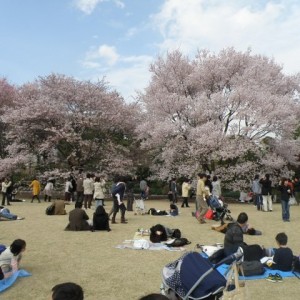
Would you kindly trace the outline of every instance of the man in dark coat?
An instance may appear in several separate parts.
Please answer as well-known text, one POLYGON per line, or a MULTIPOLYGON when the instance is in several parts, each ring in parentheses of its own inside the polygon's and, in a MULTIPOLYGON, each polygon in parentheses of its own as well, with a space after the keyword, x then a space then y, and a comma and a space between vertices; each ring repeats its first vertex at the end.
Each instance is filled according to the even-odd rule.
POLYGON ((89 218, 90 217, 86 214, 85 210, 82 209, 82 203, 80 202, 76 202, 75 205, 75 209, 71 210, 69 214, 69 223, 65 229, 65 230, 76 231, 91 230, 91 227, 87 221, 89 218))

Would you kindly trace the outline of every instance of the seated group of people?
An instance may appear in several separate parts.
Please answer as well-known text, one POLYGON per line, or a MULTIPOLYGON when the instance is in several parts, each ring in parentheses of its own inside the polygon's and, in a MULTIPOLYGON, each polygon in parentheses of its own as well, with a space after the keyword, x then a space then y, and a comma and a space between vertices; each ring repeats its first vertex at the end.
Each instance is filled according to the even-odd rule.
POLYGON ((75 204, 75 208, 69 212, 69 223, 65 229, 65 230, 76 231, 81 231, 88 230, 95 231, 93 230, 107 231, 111 231, 109 224, 109 217, 104 208, 102 205, 99 205, 94 213, 92 222, 89 222, 89 217, 86 212, 86 211, 82 209, 82 203, 80 202, 76 202, 75 204))
POLYGON ((291 249, 287 245, 288 239, 287 235, 283 232, 277 234, 275 238, 278 248, 265 249, 259 245, 247 245, 244 241, 243 236, 245 233, 245 228, 247 228, 248 217, 246 213, 243 212, 239 214, 236 222, 227 224, 227 227, 224 240, 224 252, 225 256, 231 255, 237 251, 240 246, 243 249, 245 261, 259 260, 266 256, 272 256, 273 258, 265 265, 268 267, 275 270, 286 271, 291 271, 293 262, 293 253, 291 249))

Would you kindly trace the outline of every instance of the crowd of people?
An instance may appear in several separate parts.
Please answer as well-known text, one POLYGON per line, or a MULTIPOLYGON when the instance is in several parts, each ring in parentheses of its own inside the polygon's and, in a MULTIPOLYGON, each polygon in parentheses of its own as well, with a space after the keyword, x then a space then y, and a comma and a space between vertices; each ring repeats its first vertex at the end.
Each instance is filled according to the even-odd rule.
MULTIPOLYGON (((120 212, 120 223, 127 224, 126 210, 132 210, 133 197, 133 182, 122 176, 116 176, 108 192, 105 176, 94 176, 88 172, 85 176, 80 171, 77 176, 70 174, 64 183, 64 198, 53 200, 55 181, 52 177, 48 179, 43 190, 45 202, 51 202, 52 214, 61 215, 66 215, 65 205, 75 202, 75 207, 69 213, 69 222, 64 230, 79 231, 111 231, 110 223, 116 225, 118 212, 120 212), (105 210, 105 197, 109 192, 113 199, 113 205, 109 214, 105 210), (93 202, 95 210, 91 221, 86 211, 92 207, 93 202), (125 203, 125 191, 127 195, 127 207, 125 203)), ((244 255, 247 259, 253 259, 261 249, 264 255, 268 254, 274 258, 266 263, 270 269, 286 271, 292 269, 293 251, 287 247, 288 237, 284 232, 278 233, 275 238, 278 248, 265 249, 258 245, 246 245, 243 237, 245 233, 252 234, 262 234, 259 230, 249 227, 247 214, 242 212, 235 222, 224 224, 219 228, 213 228, 224 233, 224 252, 226 256, 236 252, 239 247, 243 247, 244 255)), ((269 173, 261 179, 259 175, 255 175, 251 188, 253 195, 253 201, 258 210, 266 212, 273 212, 273 194, 274 188, 279 191, 282 210, 282 219, 285 223, 290 221, 289 200, 294 196, 298 206, 300 202, 300 182, 298 178, 291 180, 282 177, 278 185, 273 186, 269 173)), ((198 173, 195 188, 189 178, 183 178, 181 187, 182 207, 190 207, 189 201, 193 190, 195 194, 195 210, 193 214, 201 225, 206 223, 205 216, 209 208, 208 198, 213 197, 220 198, 222 194, 220 181, 216 175, 212 177, 204 173, 198 173)), ((22 255, 26 248, 26 242, 18 238, 0 254, 0 280, 9 277, 14 271, 18 270, 22 255)), ((74 283, 68 282, 54 286, 52 292, 52 300, 68 299, 66 295, 73 295, 71 299, 84 299, 82 287, 74 283)), ((0 217, 12 220, 19 220, 24 219, 12 213, 5 205, 11 205, 13 182, 7 177, 2 180, 2 206, 0 206, 0 217)), ((169 190, 170 210, 168 214, 176 217, 179 213, 177 205, 179 197, 177 180, 173 177, 169 183, 169 190)), ((40 197, 42 190, 41 183, 35 177, 29 185, 32 190, 31 204, 35 199, 40 203, 40 197)), ((154 242, 168 239, 168 227, 162 226, 153 230, 151 238, 154 242)), ((139 183, 140 197, 144 200, 148 199, 149 187, 145 179, 141 179, 139 183)), ((149 295, 140 299, 157 299, 149 295)))

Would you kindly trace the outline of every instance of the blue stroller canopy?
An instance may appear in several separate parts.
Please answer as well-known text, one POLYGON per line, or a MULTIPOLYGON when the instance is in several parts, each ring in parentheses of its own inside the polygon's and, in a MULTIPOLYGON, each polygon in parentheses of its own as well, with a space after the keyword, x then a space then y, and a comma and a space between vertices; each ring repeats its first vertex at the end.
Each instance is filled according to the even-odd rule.
POLYGON ((209 206, 214 209, 219 208, 221 208, 222 207, 217 197, 215 196, 211 196, 209 199, 209 206))
POLYGON ((183 298, 188 294, 189 294, 187 299, 204 299, 212 295, 218 294, 220 292, 226 287, 226 278, 218 272, 210 262, 210 261, 204 258, 197 252, 189 252, 174 262, 167 265, 163 271, 163 277, 164 283, 178 295, 183 298), (190 291, 196 283, 201 277, 203 277, 194 289, 190 291))

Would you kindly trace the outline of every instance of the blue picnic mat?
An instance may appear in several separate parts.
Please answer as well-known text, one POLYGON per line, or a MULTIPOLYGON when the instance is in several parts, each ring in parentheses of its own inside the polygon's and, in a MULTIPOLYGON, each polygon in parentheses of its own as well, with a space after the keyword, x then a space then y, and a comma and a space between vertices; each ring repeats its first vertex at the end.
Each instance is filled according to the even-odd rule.
POLYGON ((12 276, 9 277, 2 280, 0 280, 0 292, 2 292, 14 284, 18 277, 24 277, 31 276, 31 274, 30 273, 26 271, 21 269, 13 273, 12 276))
MULTIPOLYGON (((292 277, 296 277, 296 275, 291 271, 287 272, 283 272, 283 271, 269 269, 265 267, 265 273, 261 275, 249 276, 239 276, 239 279, 252 280, 263 279, 267 278, 270 273, 273 274, 277 273, 281 275, 283 277, 281 278, 292 277)), ((224 276, 228 270, 230 266, 231 265, 223 264, 216 269, 224 276)), ((198 253, 202 256, 207 259, 208 259, 208 257, 205 253, 201 252, 203 253, 198 253)), ((300 277, 300 274, 299 275, 300 277)))
MULTIPOLYGON (((244 276, 246 277, 240 276, 239 277, 240 279, 251 280, 263 279, 267 278, 270 273, 273 274, 277 273, 281 275, 283 277, 281 278, 292 277, 296 277, 295 274, 290 271, 289 272, 285 272, 277 270, 273 270, 271 269, 265 268, 265 273, 261 275, 249 276, 244 276)), ((229 265, 224 264, 220 266, 216 269, 223 275, 225 275, 228 270, 229 266, 229 265)))

